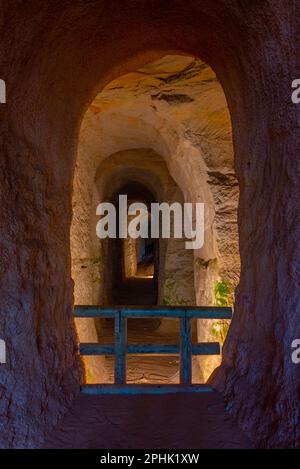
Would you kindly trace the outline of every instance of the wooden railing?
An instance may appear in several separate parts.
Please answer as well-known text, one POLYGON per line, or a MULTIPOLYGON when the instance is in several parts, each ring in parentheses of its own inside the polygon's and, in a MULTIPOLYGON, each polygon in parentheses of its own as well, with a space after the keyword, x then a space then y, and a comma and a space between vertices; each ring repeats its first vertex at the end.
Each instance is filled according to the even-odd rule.
POLYGON ((80 352, 81 356, 100 355, 115 355, 115 385, 101 384, 87 384, 82 387, 82 392, 88 394, 116 393, 121 392, 125 393, 158 392, 212 391, 211 387, 205 384, 192 386, 192 355, 220 355, 220 346, 219 342, 192 343, 191 332, 191 319, 232 319, 232 311, 231 307, 195 307, 191 308, 171 307, 118 307, 76 306, 74 312, 75 318, 114 318, 115 324, 115 344, 80 343, 80 352), (126 354, 142 355, 147 354, 158 354, 173 355, 180 354, 180 385, 126 385, 126 354), (176 318, 180 320, 180 339, 179 344, 127 344, 127 318, 176 318))

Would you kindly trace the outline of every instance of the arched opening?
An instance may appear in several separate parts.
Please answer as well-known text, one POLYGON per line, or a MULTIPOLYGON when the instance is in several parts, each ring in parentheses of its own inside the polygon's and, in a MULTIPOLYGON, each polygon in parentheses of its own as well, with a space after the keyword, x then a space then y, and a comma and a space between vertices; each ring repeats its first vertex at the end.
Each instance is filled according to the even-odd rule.
MULTIPOLYGON (((237 221, 238 185, 234 174, 230 119, 224 94, 212 70, 200 60, 184 55, 169 55, 148 64, 133 73, 121 76, 109 83, 96 97, 86 112, 79 137, 79 147, 74 180, 73 217, 71 240, 76 304, 121 305, 164 305, 178 306, 206 305, 232 305, 234 292, 239 278, 239 255, 237 221), (185 249, 185 239, 157 240, 156 244, 150 238, 148 246, 154 251, 148 258, 145 254, 139 259, 147 247, 142 241, 117 238, 99 242, 94 231, 97 223, 96 208, 100 202, 112 201, 118 210, 118 196, 124 193, 129 201, 142 202, 149 206, 155 201, 172 203, 201 202, 205 203, 205 243, 201 249, 193 250, 185 249), (148 269, 154 275, 140 275, 148 269), (152 259, 152 267, 147 265, 147 260, 152 259)), ((226 321, 203 320, 193 324, 193 334, 201 341, 224 341, 229 325, 226 321)), ((101 331, 100 321, 96 320, 95 331, 90 320, 76 320, 81 341, 113 339, 111 323, 109 329, 106 322, 101 323, 106 332, 101 331)), ((194 358, 194 382, 206 382, 215 368, 220 364, 220 357, 202 357, 194 358)), ((88 382, 102 382, 108 376, 99 365, 102 358, 84 358, 88 382), (96 360, 96 367, 90 364, 96 360)), ((144 334, 144 342, 152 338, 153 324, 160 339, 159 327, 168 334, 167 322, 169 329, 169 342, 178 342, 178 324, 172 327, 172 321, 159 323, 148 321, 149 334, 144 334)), ((170 365, 172 372, 167 374, 172 383, 178 377, 175 368, 170 365)), ((134 330, 129 328, 129 341, 131 336, 138 339, 134 330)), ((146 379, 141 370, 139 375, 146 379)))

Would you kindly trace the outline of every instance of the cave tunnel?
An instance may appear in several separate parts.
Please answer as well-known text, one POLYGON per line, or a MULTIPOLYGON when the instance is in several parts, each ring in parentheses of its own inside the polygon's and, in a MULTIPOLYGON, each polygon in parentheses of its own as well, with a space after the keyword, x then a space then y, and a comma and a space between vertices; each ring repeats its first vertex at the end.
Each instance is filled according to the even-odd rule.
MULTIPOLYGON (((173 306, 218 305, 218 287, 224 285, 228 295, 222 299, 230 306, 234 299, 234 291, 239 279, 240 266, 237 223, 238 185, 234 170, 230 119, 223 91, 212 70, 195 57, 180 55, 168 55, 148 64, 133 73, 118 77, 107 85, 95 98, 86 113, 81 126, 74 181, 73 204, 73 218, 71 232, 72 276, 75 283, 75 305, 168 305, 173 306), (203 248, 194 251, 185 248, 185 239, 148 239, 153 248, 153 277, 139 275, 147 265, 138 261, 137 249, 144 239, 109 239, 100 241, 89 228, 96 225, 95 214, 98 202, 111 201, 118 208, 118 196, 126 194, 128 202, 142 202, 149 208, 153 202, 179 203, 205 201, 205 243, 203 248)), ((128 382, 154 382, 179 383, 178 357, 144 358, 128 357, 128 382)), ((139 321, 128 320, 128 341, 177 343, 179 339, 179 322, 172 320, 147 320, 139 321)), ((76 319, 80 342, 98 341, 107 343, 113 341, 113 321, 76 319)), ((113 382, 112 363, 110 357, 84 357, 86 383, 113 382)), ((192 321, 192 340, 207 341, 224 340, 229 326, 228 321, 192 321)), ((220 363, 220 357, 193 357, 193 383, 206 382, 220 363)))
MULTIPOLYGON (((1 29, 1 77, 7 81, 6 104, 1 103, 1 254, 0 273, 2 337, 6 343, 6 363, 1 363, 1 448, 74 447, 126 447, 131 436, 137 446, 179 447, 185 442, 196 447, 227 447, 299 448, 299 367, 291 360, 290 346, 299 332, 299 217, 290 215, 299 213, 299 130, 297 108, 290 99, 291 81, 297 77, 300 58, 296 47, 300 22, 297 1, 255 2, 178 0, 171 9, 170 2, 135 0, 118 5, 104 0, 47 2, 10 0, 1 3, 1 17, 7 26, 1 29), (210 341, 220 336, 224 339, 221 357, 201 356, 195 360, 199 382, 211 384, 216 396, 152 396, 144 399, 121 396, 113 405, 109 395, 85 401, 80 393, 81 385, 112 379, 107 357, 80 357, 80 342, 96 343, 104 334, 103 320, 74 319, 74 304, 106 307, 134 301, 128 288, 122 286, 131 281, 143 283, 143 299, 151 306, 235 306, 232 322, 214 325, 209 318, 195 322, 194 333, 199 341, 210 341), (124 189, 132 200, 198 202, 205 203, 205 246, 193 251, 183 250, 175 240, 131 246, 109 240, 100 241, 96 235, 97 203, 114 199, 124 189), (77 426, 86 428, 85 441, 77 426)), ((149 334, 157 335, 161 324, 149 324, 149 334)), ((148 380, 150 375, 141 372, 136 380, 148 380)))
MULTIPOLYGON (((110 295, 111 303, 117 305, 157 305, 158 297, 159 246, 157 241, 151 238, 151 226, 147 219, 148 236, 144 238, 130 238, 120 239, 118 231, 119 221, 117 218, 117 234, 116 238, 110 241, 111 246, 107 247, 111 257, 111 261, 112 273, 105 276, 112 278, 110 295)), ((151 203, 155 203, 155 198, 147 188, 138 182, 132 181, 121 187, 112 202, 116 206, 118 216, 121 216, 118 207, 118 199, 119 195, 126 195, 128 204, 137 203, 145 204, 148 210, 147 217, 149 216, 151 203)))

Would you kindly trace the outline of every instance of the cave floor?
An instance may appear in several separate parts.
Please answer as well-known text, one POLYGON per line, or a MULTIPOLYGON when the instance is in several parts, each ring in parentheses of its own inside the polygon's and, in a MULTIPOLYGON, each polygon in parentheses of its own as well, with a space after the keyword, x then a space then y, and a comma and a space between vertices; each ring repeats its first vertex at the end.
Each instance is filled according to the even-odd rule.
POLYGON ((232 420, 226 411, 220 393, 215 393, 148 395, 111 395, 95 396, 79 395, 74 401, 70 409, 45 441, 43 448, 113 449, 141 449, 145 448, 158 449, 186 449, 190 448, 199 449, 210 448, 214 449, 229 448, 250 448, 251 444, 232 420))
MULTIPOLYGON (((151 395, 108 395, 96 396, 80 395, 76 397, 70 409, 47 438, 43 446, 45 448, 113 449, 163 448, 167 449, 194 448, 200 449, 207 448, 251 448, 250 443, 237 427, 226 411, 220 393, 208 393, 190 394, 186 393, 151 395)), ((138 382, 142 383, 149 382, 164 384, 178 382, 178 357, 162 357, 160 362, 152 363, 159 357, 131 357, 127 359, 127 383, 138 382)), ((177 343, 179 338, 179 322, 175 320, 165 319, 160 322, 145 319, 144 321, 128 320, 128 343, 177 343)), ((113 342, 113 320, 103 320, 98 331, 102 343, 113 342)), ((129 297, 136 283, 131 284, 119 292, 118 304, 130 304, 129 297)), ((143 287, 145 283, 141 282, 138 289, 141 300, 140 304, 151 304, 143 287)), ((113 361, 107 356, 107 369, 111 382, 113 382, 113 361)), ((196 340, 196 329, 192 332, 193 340, 196 340)))

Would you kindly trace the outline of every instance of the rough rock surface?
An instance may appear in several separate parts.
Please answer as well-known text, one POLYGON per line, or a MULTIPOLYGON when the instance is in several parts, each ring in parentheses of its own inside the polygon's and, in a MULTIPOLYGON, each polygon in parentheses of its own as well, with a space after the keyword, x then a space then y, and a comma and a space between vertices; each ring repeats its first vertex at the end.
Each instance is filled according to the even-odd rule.
POLYGON ((86 108, 100 90, 113 79, 170 53, 183 53, 201 58, 215 70, 225 92, 232 119, 236 169, 240 190, 238 219, 240 244, 241 273, 234 318, 224 350, 223 363, 214 380, 226 399, 228 408, 242 427, 262 447, 296 447, 300 443, 299 388, 300 367, 291 363, 290 346, 292 339, 300 336, 299 323, 300 222, 299 217, 299 107, 290 101, 291 83, 299 74, 300 51, 297 45, 300 28, 300 14, 297 0, 238 1, 234 0, 175 0, 172 4, 158 0, 134 0, 122 3, 103 0, 54 0, 50 2, 9 0, 0 5, 1 43, 0 62, 1 78, 7 80, 7 105, 0 105, 1 270, 1 336, 7 341, 8 363, 1 366, 1 446, 27 447, 36 445, 63 414, 78 389, 81 374, 72 315, 72 284, 69 246, 72 182, 79 126, 86 108))

